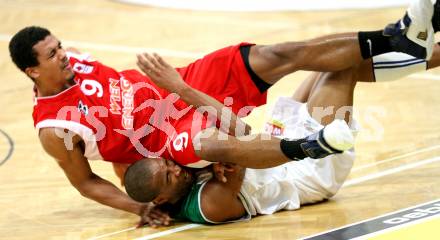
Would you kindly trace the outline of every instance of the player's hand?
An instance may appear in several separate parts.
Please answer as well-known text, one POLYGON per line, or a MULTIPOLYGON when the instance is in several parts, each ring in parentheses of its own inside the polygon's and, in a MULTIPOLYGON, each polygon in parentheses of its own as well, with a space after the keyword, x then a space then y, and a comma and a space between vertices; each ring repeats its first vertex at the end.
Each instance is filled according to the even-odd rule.
POLYGON ((143 226, 146 225, 150 226, 154 228, 164 226, 168 226, 171 224, 172 220, 169 215, 169 214, 164 212, 157 207, 157 206, 152 203, 146 203, 141 206, 141 211, 140 209, 139 216, 141 217, 140 221, 137 226, 138 228, 143 226))
POLYGON ((224 174, 226 173, 224 172, 233 172, 235 169, 235 164, 231 163, 223 163, 220 162, 212 164, 213 172, 216 179, 221 182, 226 183, 227 181, 227 179, 224 174))
POLYGON ((137 64, 140 69, 159 87, 167 90, 170 92, 178 92, 178 89, 188 86, 186 84, 178 72, 161 57, 158 54, 154 53, 152 55, 147 53, 143 53, 141 54, 137 54, 137 64))

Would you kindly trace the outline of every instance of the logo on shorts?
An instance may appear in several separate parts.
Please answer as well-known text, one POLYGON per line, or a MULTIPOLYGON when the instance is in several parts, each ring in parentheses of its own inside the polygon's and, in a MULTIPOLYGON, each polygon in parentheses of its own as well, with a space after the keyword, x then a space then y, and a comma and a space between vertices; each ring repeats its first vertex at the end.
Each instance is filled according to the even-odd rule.
POLYGON ((278 136, 283 135, 284 129, 284 124, 276 120, 272 120, 271 122, 267 122, 265 126, 265 132, 269 133, 273 136, 278 136))
POLYGON ((428 34, 427 30, 423 31, 425 32, 419 32, 418 36, 416 37, 419 39, 425 41, 427 40, 428 34))
POLYGON ((73 67, 73 70, 78 73, 87 74, 91 73, 93 71, 94 67, 92 66, 80 63, 75 63, 73 67))

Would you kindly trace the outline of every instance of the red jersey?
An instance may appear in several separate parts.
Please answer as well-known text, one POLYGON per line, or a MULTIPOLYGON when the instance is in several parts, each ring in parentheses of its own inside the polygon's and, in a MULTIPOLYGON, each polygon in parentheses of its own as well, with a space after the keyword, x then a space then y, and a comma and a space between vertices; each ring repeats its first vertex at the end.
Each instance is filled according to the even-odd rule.
MULTIPOLYGON (((144 157, 150 156, 172 159, 183 165, 193 164, 199 161, 194 151, 191 141, 193 136, 201 129, 191 133, 191 123, 195 110, 181 100, 177 96, 159 88, 147 77, 135 70, 128 70, 120 72, 97 61, 93 61, 86 56, 68 53, 69 60, 75 75, 74 79, 76 84, 56 95, 47 97, 35 97, 35 102, 33 114, 34 124, 37 130, 48 127, 67 129, 79 135, 85 141, 85 150, 84 155, 89 159, 102 159, 108 161, 122 163, 131 163, 144 157), (191 148, 186 150, 187 145, 191 148)), ((189 85, 212 96, 222 103, 227 96, 233 97, 232 111, 236 113, 245 106, 256 106, 266 103, 266 93, 259 93, 246 71, 238 50, 240 45, 236 45, 212 53, 183 68, 176 69, 189 85)), ((69 136, 60 131, 60 136, 63 137, 67 148, 69 148, 69 136)), ((202 129, 212 125, 204 121, 202 129)), ((240 112, 241 117, 247 115, 250 111, 240 112)))

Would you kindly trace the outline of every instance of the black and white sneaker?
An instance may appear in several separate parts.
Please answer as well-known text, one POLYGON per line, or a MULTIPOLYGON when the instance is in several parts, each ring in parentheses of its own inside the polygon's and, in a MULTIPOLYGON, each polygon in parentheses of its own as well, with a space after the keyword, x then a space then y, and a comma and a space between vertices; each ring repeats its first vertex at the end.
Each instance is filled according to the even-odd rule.
POLYGON ((331 124, 327 125, 327 126, 316 133, 311 135, 306 138, 307 141, 300 144, 301 148, 307 156, 314 159, 323 158, 329 155, 334 154, 340 153, 353 147, 354 143, 354 138, 352 133, 346 122, 342 120, 334 120, 331 124))
POLYGON ((394 51, 406 53, 420 59, 424 59, 429 60, 432 55, 434 43, 434 33, 440 29, 440 6, 437 0, 414 0, 410 5, 404 17, 395 23, 387 25, 383 32, 385 36, 390 36, 390 42, 394 51))

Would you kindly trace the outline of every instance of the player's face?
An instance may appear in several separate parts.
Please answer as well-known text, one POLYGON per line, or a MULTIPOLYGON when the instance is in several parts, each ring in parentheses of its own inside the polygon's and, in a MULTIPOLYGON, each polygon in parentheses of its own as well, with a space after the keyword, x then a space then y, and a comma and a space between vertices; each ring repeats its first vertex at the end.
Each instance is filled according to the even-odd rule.
POLYGON ((189 171, 170 160, 160 159, 158 162, 160 169, 155 176, 156 179, 161 189, 160 193, 156 199, 163 199, 167 202, 173 204, 179 201, 183 196, 187 194, 192 185, 193 181, 192 175, 189 171))
POLYGON ((45 39, 41 41, 34 45, 33 49, 37 54, 37 58, 39 65, 35 67, 28 68, 26 72, 28 75, 37 80, 37 83, 40 82, 48 86, 57 86, 65 84, 68 80, 73 79, 74 73, 70 65, 65 51, 62 47, 60 41, 52 35, 48 35, 45 39))

